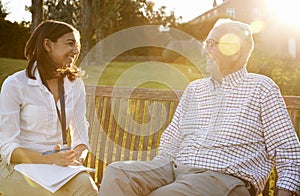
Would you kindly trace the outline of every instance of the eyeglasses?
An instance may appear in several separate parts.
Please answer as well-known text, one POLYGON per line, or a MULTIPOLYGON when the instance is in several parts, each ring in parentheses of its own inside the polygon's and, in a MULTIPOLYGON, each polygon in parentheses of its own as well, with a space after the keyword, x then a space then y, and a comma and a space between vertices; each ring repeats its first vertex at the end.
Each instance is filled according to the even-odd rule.
POLYGON ((212 39, 207 39, 209 40, 205 40, 203 43, 203 48, 205 48, 209 50, 212 50, 215 46, 219 44, 219 42, 216 42, 216 41, 212 39))
POLYGON ((203 48, 205 48, 209 50, 212 50, 215 46, 220 44, 223 45, 228 45, 237 46, 237 44, 235 43, 225 42, 221 41, 223 42, 218 42, 212 39, 207 39, 209 40, 205 40, 203 43, 203 48))

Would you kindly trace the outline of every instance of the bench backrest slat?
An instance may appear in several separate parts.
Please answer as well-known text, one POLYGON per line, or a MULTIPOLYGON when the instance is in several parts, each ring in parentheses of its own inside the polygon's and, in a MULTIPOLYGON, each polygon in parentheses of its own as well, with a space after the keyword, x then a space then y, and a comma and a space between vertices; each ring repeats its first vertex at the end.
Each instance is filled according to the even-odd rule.
MULTIPOLYGON (((91 175, 98 184, 101 182, 103 173, 108 163, 120 160, 151 160, 157 153, 160 137, 162 133, 171 121, 179 100, 184 91, 159 90, 153 89, 116 87, 96 86, 86 86, 87 98, 87 118, 90 124, 90 131, 89 133, 91 150, 86 161, 86 165, 96 169, 95 173, 91 175)), ((300 96, 283 96, 299 138, 300 118, 300 96)))

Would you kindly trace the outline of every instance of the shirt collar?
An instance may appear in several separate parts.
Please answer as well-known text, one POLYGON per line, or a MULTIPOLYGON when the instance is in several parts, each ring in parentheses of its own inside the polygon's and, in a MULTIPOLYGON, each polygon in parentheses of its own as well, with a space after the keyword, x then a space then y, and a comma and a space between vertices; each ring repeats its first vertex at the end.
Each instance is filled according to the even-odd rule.
POLYGON ((246 76, 246 75, 248 72, 245 66, 239 70, 235 72, 225 76, 223 79, 221 84, 216 80, 212 77, 210 77, 210 79, 212 83, 213 88, 215 89, 221 86, 232 86, 234 87, 238 85, 246 76))
POLYGON ((37 69, 37 62, 35 61, 32 68, 33 76, 34 74, 35 79, 33 79, 29 78, 28 83, 30 85, 36 85, 34 86, 41 85, 42 83, 41 78, 39 73, 37 69))
MULTIPOLYGON (((43 85, 42 82, 39 72, 37 69, 37 65, 36 61, 33 65, 33 69, 32 69, 34 73, 33 73, 36 79, 33 79, 29 78, 28 83, 30 85, 38 86, 42 86, 43 85)), ((67 94, 71 91, 73 87, 73 83, 66 77, 64 79, 64 88, 65 94, 67 94)), ((46 86, 45 89, 46 91, 46 86)))
POLYGON ((247 73, 248 73, 246 67, 244 67, 239 70, 224 77, 222 81, 222 85, 231 86, 237 86, 241 81, 245 78, 247 73))

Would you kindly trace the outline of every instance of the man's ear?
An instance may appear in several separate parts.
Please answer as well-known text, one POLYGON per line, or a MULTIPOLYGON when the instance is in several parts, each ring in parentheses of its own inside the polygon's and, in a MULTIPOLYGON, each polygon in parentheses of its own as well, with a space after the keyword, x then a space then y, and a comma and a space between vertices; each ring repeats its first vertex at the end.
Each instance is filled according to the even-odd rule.
POLYGON ((52 41, 51 40, 46 38, 47 39, 44 39, 43 45, 45 49, 47 52, 51 52, 52 50, 52 41))

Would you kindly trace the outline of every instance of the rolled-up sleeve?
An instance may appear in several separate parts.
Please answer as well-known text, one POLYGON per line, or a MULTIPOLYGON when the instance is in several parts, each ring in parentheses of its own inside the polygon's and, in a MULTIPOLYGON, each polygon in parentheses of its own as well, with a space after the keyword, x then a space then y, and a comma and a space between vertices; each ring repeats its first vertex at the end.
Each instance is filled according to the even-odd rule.
POLYGON ((20 131, 20 120, 21 92, 19 86, 18 81, 13 79, 14 78, 8 77, 4 82, 2 86, 0 97, 0 150, 2 158, 9 164, 10 163, 11 155, 15 148, 20 147, 21 143, 19 139, 20 131))

